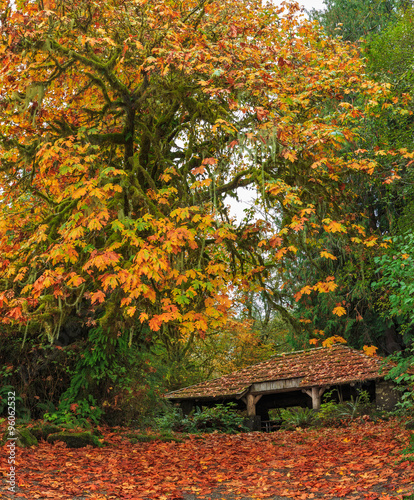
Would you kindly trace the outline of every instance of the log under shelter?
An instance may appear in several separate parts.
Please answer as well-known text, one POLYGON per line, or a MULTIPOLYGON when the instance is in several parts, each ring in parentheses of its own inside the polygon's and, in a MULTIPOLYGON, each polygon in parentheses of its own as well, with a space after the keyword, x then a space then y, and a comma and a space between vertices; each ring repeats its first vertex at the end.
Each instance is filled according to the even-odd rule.
POLYGON ((269 409, 299 406, 312 408, 316 410, 320 408, 323 393, 328 389, 337 388, 345 401, 356 395, 358 389, 366 390, 378 409, 392 410, 398 400, 398 394, 392 382, 383 379, 391 367, 384 366, 384 360, 378 356, 368 356, 364 352, 342 345, 335 345, 331 347, 317 348, 280 354, 268 360, 245 368, 227 375, 168 393, 165 397, 172 402, 179 403, 184 412, 188 413, 195 407, 212 406, 219 403, 235 402, 240 410, 247 410, 247 415, 253 423, 251 428, 261 428, 261 421, 269 421, 269 409))

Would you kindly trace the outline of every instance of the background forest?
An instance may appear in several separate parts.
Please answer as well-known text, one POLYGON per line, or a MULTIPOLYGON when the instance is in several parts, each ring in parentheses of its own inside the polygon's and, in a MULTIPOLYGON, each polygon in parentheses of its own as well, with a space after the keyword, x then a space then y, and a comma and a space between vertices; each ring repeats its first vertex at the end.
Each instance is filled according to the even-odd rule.
POLYGON ((1 36, 0 149, 0 369, 2 397, 13 387, 19 395, 20 416, 42 417, 46 413, 66 414, 75 403, 79 417, 115 423, 152 418, 163 408, 162 393, 230 372, 282 352, 346 341, 352 347, 376 346, 378 355, 394 356, 399 366, 395 376, 413 363, 414 313, 414 114, 414 13, 412 2, 400 0, 325 0, 326 10, 309 12, 310 21, 299 14, 297 4, 277 7, 250 0, 239 2, 140 0, 15 2, 1 1, 1 36), (256 201, 239 222, 229 216, 228 199, 239 197, 239 188, 248 188, 256 201))

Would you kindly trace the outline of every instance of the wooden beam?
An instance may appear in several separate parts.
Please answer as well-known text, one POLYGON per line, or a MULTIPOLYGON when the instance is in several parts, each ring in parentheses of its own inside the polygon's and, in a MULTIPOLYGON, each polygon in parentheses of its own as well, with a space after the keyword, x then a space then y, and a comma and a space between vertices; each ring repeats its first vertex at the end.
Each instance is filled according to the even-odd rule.
POLYGON ((256 383, 253 384, 250 390, 253 393, 271 393, 289 390, 297 388, 300 388, 300 384, 304 377, 299 378, 287 379, 272 381, 268 381, 256 383))
POLYGON ((320 409, 321 402, 321 398, 323 393, 328 387, 324 386, 321 387, 315 386, 310 389, 303 389, 302 392, 303 392, 312 398, 312 407, 315 411, 320 409))
POLYGON ((262 395, 263 394, 258 394, 260 395, 256 395, 254 398, 254 404, 256 405, 259 400, 261 399, 262 395))

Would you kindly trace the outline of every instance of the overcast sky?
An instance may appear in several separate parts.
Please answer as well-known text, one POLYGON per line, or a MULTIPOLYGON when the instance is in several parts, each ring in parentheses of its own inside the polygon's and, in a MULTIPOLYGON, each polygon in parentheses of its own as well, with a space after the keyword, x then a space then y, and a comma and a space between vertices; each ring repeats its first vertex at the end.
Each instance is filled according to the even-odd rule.
POLYGON ((300 4, 304 6, 306 8, 304 9, 310 10, 313 8, 320 10, 324 8, 323 1, 324 0, 298 0, 300 4))

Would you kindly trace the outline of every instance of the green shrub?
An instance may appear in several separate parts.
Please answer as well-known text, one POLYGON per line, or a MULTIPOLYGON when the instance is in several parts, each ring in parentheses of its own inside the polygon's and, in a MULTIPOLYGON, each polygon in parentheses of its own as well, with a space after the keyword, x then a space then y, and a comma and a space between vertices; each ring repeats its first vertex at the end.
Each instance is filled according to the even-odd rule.
POLYGON ((336 402, 333 398, 334 390, 325 394, 324 400, 318 413, 318 419, 322 425, 329 426, 337 426, 372 412, 372 407, 368 392, 363 390, 358 391, 358 395, 355 399, 352 395, 350 401, 345 401, 336 402))
POLYGON ((396 353, 387 359, 397 364, 384 376, 385 380, 391 380, 399 385, 395 388, 402 393, 400 401, 396 405, 397 414, 407 415, 414 415, 414 343, 411 347, 406 349, 405 351, 396 353))
POLYGON ((206 432, 215 431, 219 431, 227 433, 232 433, 244 431, 246 430, 243 423, 244 419, 235 409, 236 403, 228 403, 227 405, 223 404, 219 404, 213 407, 202 410, 201 409, 197 409, 192 418, 195 428, 199 431, 206 432))
POLYGON ((327 399, 326 401, 322 403, 320 408, 318 412, 318 419, 323 425, 328 426, 334 426, 340 423, 338 416, 338 409, 339 403, 331 399, 327 399))
POLYGON ((414 461, 414 434, 411 434, 409 443, 407 447, 403 449, 400 453, 407 456, 403 459, 405 460, 414 461))
POLYGON ((188 416, 183 415, 182 410, 176 407, 171 407, 160 417, 156 419, 158 428, 165 431, 169 430, 179 432, 193 433, 200 432, 211 432, 216 431, 228 433, 242 432, 247 430, 243 423, 245 419, 235 409, 235 403, 230 403, 226 404, 219 404, 213 407, 202 410, 199 408, 193 413, 188 416))
POLYGON ((189 417, 184 415, 180 407, 173 406, 170 405, 165 408, 165 410, 161 416, 155 419, 157 429, 164 431, 187 432, 192 433, 197 431, 192 421, 189 417))
MULTIPOLYGON (((9 403, 9 393, 15 394, 15 390, 13 386, 9 385, 3 385, 0 389, 0 415, 3 415, 7 417, 8 413, 9 403)), ((15 412, 15 417, 20 420, 25 421, 30 420, 30 410, 24 406, 24 403, 22 399, 18 394, 13 399, 14 404, 13 408, 15 412)))
POLYGON ((5 335, 0 337, 0 371, 1 389, 6 385, 10 385, 20 398, 18 406, 21 417, 36 419, 42 418, 45 411, 53 411, 58 404, 60 396, 67 388, 70 381, 70 373, 74 368, 76 361, 76 357, 81 355, 83 346, 69 346, 63 349, 45 342, 39 339, 27 339, 26 344, 22 346, 22 338, 17 335, 5 335), (42 402, 50 401, 49 409, 42 407, 42 402))
POLYGON ((314 424, 316 420, 316 413, 313 409, 307 408, 300 408, 296 408, 282 409, 280 413, 282 420, 282 427, 286 429, 294 428, 299 427, 308 427, 314 424))
POLYGON ((75 403, 73 403, 69 400, 64 400, 60 403, 57 411, 53 413, 44 413, 44 420, 52 423, 56 425, 68 428, 84 427, 89 428, 91 427, 91 423, 98 424, 103 413, 103 412, 98 406, 93 396, 89 395, 89 397, 79 400, 75 403))

